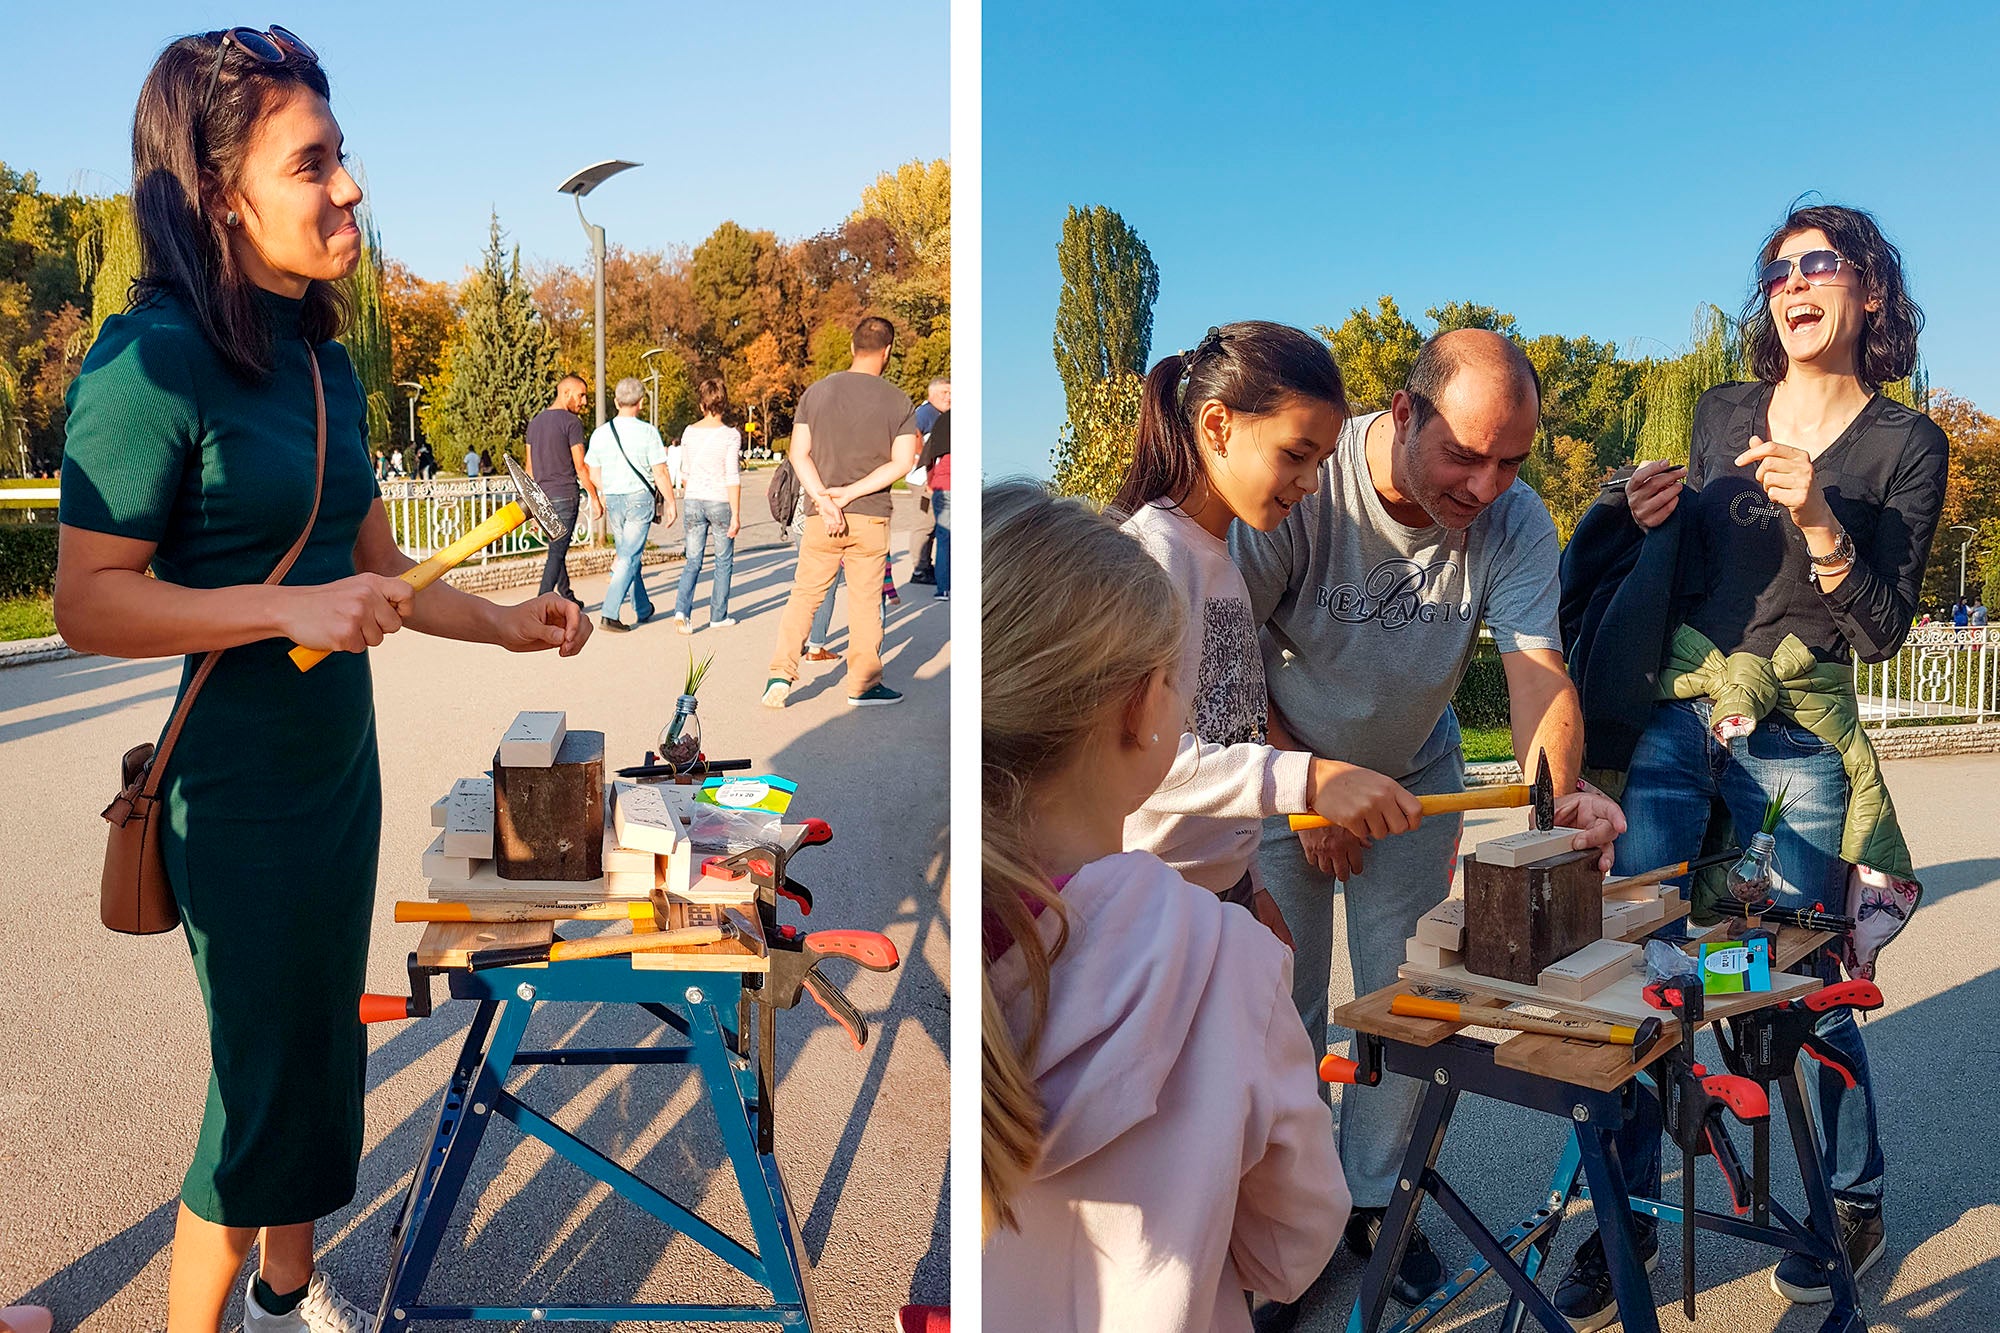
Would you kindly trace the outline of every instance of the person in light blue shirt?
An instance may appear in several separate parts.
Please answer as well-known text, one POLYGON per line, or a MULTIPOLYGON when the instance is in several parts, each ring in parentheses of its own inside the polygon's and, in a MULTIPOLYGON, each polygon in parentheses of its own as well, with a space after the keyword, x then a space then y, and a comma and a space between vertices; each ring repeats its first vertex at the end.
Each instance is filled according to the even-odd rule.
POLYGON ((643 624, 653 615, 653 604, 644 585, 640 562, 654 518, 655 494, 664 497, 660 523, 672 524, 677 518, 664 443, 656 429, 640 417, 646 395, 640 379, 629 377, 619 380, 613 392, 618 414, 595 429, 586 448, 585 464, 604 505, 608 526, 614 537, 616 556, 600 615, 603 628, 618 631, 630 629, 619 616, 629 589, 637 623, 643 624))

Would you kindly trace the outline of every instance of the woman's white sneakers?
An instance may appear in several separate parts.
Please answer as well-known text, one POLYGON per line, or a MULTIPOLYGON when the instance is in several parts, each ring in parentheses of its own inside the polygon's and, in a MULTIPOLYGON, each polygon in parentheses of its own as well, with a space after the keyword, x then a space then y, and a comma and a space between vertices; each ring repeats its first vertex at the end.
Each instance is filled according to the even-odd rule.
POLYGON ((340 1296, 324 1272, 316 1269, 309 1282, 306 1295, 297 1308, 286 1315, 273 1315, 263 1309, 255 1297, 255 1273, 246 1281, 243 1333, 367 1333, 373 1323, 374 1315, 340 1296))

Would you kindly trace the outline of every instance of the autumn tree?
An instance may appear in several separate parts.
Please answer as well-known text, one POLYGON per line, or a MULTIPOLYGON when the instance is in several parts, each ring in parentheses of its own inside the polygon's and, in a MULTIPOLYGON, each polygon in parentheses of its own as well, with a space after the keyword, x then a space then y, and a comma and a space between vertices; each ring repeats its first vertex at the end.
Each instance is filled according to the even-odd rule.
POLYGON ((1064 428, 1054 452, 1051 487, 1059 493, 1086 497, 1102 505, 1112 500, 1131 462, 1144 392, 1144 377, 1128 372, 1089 387, 1064 428))
POLYGON ((414 443, 409 437, 409 415, 402 403, 409 390, 400 386, 406 383, 424 384, 423 397, 439 394, 446 380, 443 374, 447 344, 457 326, 458 318, 452 284, 422 279, 401 262, 384 255, 381 278, 382 302, 388 328, 392 409, 389 413, 388 448, 410 448, 414 443))
POLYGON ((1159 271, 1143 241, 1118 213, 1102 205, 1068 209, 1056 251, 1062 281, 1054 332, 1054 354, 1068 409, 1068 432, 1080 438, 1091 431, 1092 400, 1101 383, 1126 375, 1145 376, 1152 338, 1153 308, 1158 295, 1159 271))
POLYGON ((425 420, 453 451, 481 448, 518 453, 528 419, 547 405, 558 377, 555 340, 539 318, 521 274, 518 245, 510 257, 502 252, 503 233, 496 215, 491 218, 488 244, 480 270, 468 279, 462 296, 463 324, 452 339, 447 368, 449 378, 434 408, 426 410, 425 420))

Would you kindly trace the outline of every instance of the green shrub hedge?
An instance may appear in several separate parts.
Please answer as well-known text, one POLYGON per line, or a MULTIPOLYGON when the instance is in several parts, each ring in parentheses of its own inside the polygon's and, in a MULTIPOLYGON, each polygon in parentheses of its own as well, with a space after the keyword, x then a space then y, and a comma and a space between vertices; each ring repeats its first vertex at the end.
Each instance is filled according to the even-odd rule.
POLYGON ((0 524, 0 597, 48 595, 52 592, 56 573, 59 528, 54 524, 0 524))
POLYGON ((1453 706, 1461 726, 1475 728, 1504 728, 1510 725, 1509 697, 1500 656, 1489 644, 1482 644, 1469 666, 1462 682, 1453 699, 1453 706))

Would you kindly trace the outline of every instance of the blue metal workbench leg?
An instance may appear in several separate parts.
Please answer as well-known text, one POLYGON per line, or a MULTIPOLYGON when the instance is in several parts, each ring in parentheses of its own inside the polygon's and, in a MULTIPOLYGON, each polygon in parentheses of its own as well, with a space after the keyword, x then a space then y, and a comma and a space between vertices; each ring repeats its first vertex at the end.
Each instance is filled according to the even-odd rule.
POLYGON ((408 1325, 407 1311, 417 1302, 487 1125, 491 1122, 495 1098, 508 1075, 534 1005, 532 1001, 482 1001, 460 1061, 460 1071, 472 1071, 454 1106, 453 1093, 459 1084, 448 1087, 433 1145, 428 1145, 417 1172, 421 1178, 430 1162, 428 1181, 413 1187, 398 1228, 399 1244, 388 1271, 376 1326, 378 1333, 401 1333, 408 1325), (491 1043, 481 1055, 475 1046, 492 1020, 494 1007, 501 1009, 491 1043))
MULTIPOLYGON (((1581 1160, 1574 1134, 1567 1137, 1547 1193, 1547 1208, 1558 1215, 1557 1223, 1542 1238, 1531 1244, 1522 1264, 1523 1270, 1531 1280, 1537 1278, 1561 1226, 1561 1218, 1576 1191, 1576 1182, 1581 1169, 1581 1160)), ((1500 1333, 1520 1333, 1527 1312, 1519 1297, 1511 1294, 1499 1327, 1500 1333)))
POLYGON ((1793 1077, 1778 1080, 1785 1107, 1788 1129, 1792 1137, 1809 1210, 1809 1225, 1816 1238, 1831 1238, 1825 1255, 1817 1256, 1826 1269, 1833 1307, 1821 1327, 1821 1333, 1860 1333, 1866 1327, 1859 1310, 1858 1287, 1838 1227, 1833 1197, 1817 1135, 1807 1110, 1803 1093, 1805 1074, 1796 1070, 1793 1077))
POLYGON ((1617 1147, 1617 1130, 1578 1122, 1574 1127, 1574 1140, 1590 1187, 1600 1239, 1604 1249, 1624 1333, 1659 1333, 1658 1315, 1649 1279, 1636 1248, 1631 1201, 1617 1147))
MULTIPOLYGON (((478 1067, 498 1004, 490 1001, 478 1004, 462 1045, 456 1066, 447 1084, 441 1110, 440 1124, 456 1116, 478 1067)), ((412 1174, 411 1184, 391 1231, 392 1240, 400 1239, 412 1200, 427 1188, 443 1155, 446 1137, 435 1133, 433 1140, 421 1157, 417 1168, 412 1174)))
POLYGON ((794 1224, 774 1155, 761 1153, 748 1117, 720 1019, 712 1003, 690 1001, 687 1011, 694 1054, 756 1239, 758 1255, 775 1308, 775 1322, 786 1328, 810 1330, 811 1320, 806 1298, 808 1261, 791 1230, 794 1224))
POLYGON ((1432 1082, 1425 1089, 1407 1151, 1399 1173, 1399 1188, 1386 1210, 1373 1251, 1363 1275, 1359 1299, 1349 1319, 1349 1333, 1374 1333, 1380 1324, 1389 1296, 1392 1275, 1397 1269, 1416 1222, 1424 1174, 1436 1164, 1458 1095, 1456 1087, 1432 1082))

